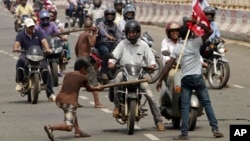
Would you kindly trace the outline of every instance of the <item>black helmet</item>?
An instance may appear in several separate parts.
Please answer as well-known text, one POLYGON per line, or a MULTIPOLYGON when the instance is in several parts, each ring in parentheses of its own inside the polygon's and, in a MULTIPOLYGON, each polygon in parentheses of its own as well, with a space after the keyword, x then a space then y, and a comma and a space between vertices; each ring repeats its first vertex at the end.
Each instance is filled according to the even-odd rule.
POLYGON ((205 14, 206 15, 211 15, 211 18, 207 19, 210 21, 214 21, 214 19, 216 12, 215 8, 211 6, 206 7, 203 11, 205 14))
POLYGON ((104 13, 104 17, 106 22, 113 22, 115 20, 116 16, 116 12, 113 8, 109 8, 105 10, 104 13), (108 15, 114 15, 112 17, 108 17, 108 15))
POLYGON ((123 1, 121 0, 114 0, 114 7, 117 12, 121 12, 123 7, 123 1))
POLYGON ((134 41, 135 43, 140 36, 141 34, 141 27, 139 23, 140 22, 138 22, 135 20, 129 20, 125 25, 125 33, 126 37, 129 41, 134 43, 134 41), (132 37, 128 36, 128 32, 130 31, 136 31, 137 33, 138 34, 134 37, 132 37))
POLYGON ((133 6, 129 5, 127 5, 124 7, 123 16, 125 21, 133 19, 135 19, 135 12, 136 12, 133 6), (131 15, 127 15, 127 13, 134 13, 131 15))

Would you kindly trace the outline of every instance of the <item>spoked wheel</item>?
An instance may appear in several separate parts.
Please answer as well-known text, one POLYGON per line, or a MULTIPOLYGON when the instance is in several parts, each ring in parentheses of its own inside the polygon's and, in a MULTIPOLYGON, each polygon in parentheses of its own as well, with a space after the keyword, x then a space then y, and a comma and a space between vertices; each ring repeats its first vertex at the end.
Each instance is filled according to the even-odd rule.
POLYGON ((132 135, 134 132, 135 119, 136 117, 135 118, 136 114, 136 102, 135 100, 131 100, 129 104, 128 113, 127 129, 127 133, 128 135, 132 135))
POLYGON ((208 69, 208 82, 211 88, 216 89, 220 89, 224 87, 227 83, 229 79, 230 75, 230 68, 228 63, 226 62, 219 61, 216 65, 217 69, 217 73, 215 73, 214 68, 214 64, 211 64, 209 68, 208 69))
POLYGON ((28 102, 29 100, 33 103, 31 104, 35 104, 37 103, 40 91, 40 84, 39 75, 37 74, 33 74, 33 77, 32 75, 29 84, 30 82, 30 94, 28 94, 28 102))
POLYGON ((147 83, 151 84, 156 82, 159 78, 161 74, 162 68, 163 70, 163 65, 161 60, 159 59, 161 58, 157 58, 155 59, 156 61, 156 67, 154 71, 146 72, 145 77, 149 77, 150 79, 151 80, 147 83))

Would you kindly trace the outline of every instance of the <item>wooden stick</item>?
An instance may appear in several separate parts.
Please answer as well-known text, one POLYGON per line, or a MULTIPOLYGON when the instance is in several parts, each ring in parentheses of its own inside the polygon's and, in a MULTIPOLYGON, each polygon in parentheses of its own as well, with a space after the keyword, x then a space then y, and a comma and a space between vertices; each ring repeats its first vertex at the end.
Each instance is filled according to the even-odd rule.
POLYGON ((139 80, 125 81, 124 82, 112 83, 101 86, 104 88, 112 87, 124 85, 134 84, 139 83, 148 82, 148 80, 146 79, 141 79, 139 80))
POLYGON ((92 29, 90 28, 84 28, 80 29, 74 29, 63 32, 56 34, 52 35, 55 36, 57 36, 71 33, 72 32, 76 32, 83 31, 88 29, 92 29))
POLYGON ((181 59, 185 48, 188 37, 190 33, 190 29, 189 28, 185 38, 184 43, 179 56, 178 59, 177 64, 175 70, 175 74, 177 72, 181 59))

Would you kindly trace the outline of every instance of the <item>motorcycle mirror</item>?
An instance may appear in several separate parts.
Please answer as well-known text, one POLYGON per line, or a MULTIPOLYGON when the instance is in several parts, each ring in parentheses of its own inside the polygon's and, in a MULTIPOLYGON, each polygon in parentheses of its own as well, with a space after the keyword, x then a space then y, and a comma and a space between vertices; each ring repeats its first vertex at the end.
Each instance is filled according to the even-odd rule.
POLYGON ((67 28, 69 26, 68 23, 64 23, 64 28, 67 28))
POLYGON ((162 50, 162 55, 165 56, 170 56, 170 52, 167 50, 163 51, 162 50))

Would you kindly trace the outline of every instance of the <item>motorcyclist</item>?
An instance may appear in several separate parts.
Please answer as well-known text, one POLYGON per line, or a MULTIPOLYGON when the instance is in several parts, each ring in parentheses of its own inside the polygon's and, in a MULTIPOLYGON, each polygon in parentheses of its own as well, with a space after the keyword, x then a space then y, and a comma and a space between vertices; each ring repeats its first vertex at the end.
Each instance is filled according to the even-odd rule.
POLYGON ((73 22, 73 20, 71 19, 73 15, 73 13, 77 6, 77 0, 67 0, 67 1, 69 5, 68 9, 66 9, 66 14, 68 17, 66 18, 69 18, 70 22, 73 22))
MULTIPOLYGON (((148 67, 154 69, 156 64, 155 58, 153 53, 148 44, 140 39, 141 31, 141 27, 139 23, 135 20, 131 20, 126 23, 125 28, 126 39, 125 39, 120 42, 112 53, 116 59, 109 59, 109 68, 113 68, 117 61, 118 59, 120 65, 131 64, 138 64, 145 65, 145 61, 149 62, 148 63, 148 67)), ((155 99, 152 92, 149 87, 147 82, 143 82, 145 83, 141 83, 141 90, 146 93, 146 97, 148 101, 151 111, 152 114, 154 118, 155 125, 157 126, 158 130, 162 131, 165 130, 164 124, 162 123, 162 119, 158 108, 157 107, 155 99)), ((113 117, 117 117, 119 113, 119 105, 120 107, 118 95, 114 94, 114 101, 115 107, 113 111, 113 117)), ((114 82, 120 82, 123 80, 123 76, 122 72, 119 72, 115 78, 114 82)))
POLYGON ((122 39, 125 39, 126 37, 124 31, 125 25, 128 20, 136 19, 135 18, 135 16, 136 12, 134 8, 130 5, 128 5, 124 7, 123 14, 123 19, 120 20, 118 24, 118 28, 120 31, 121 33, 122 31, 122 39))
POLYGON ((214 22, 215 18, 216 11, 214 7, 210 6, 209 6, 207 7, 203 10, 203 11, 206 16, 210 22, 210 26, 213 30, 214 32, 212 34, 205 43, 201 46, 200 51, 201 56, 204 58, 209 58, 212 52, 210 51, 209 50, 209 45, 211 44, 208 42, 215 38, 220 38, 221 35, 218 27, 216 23, 214 22))
POLYGON ((106 5, 105 7, 102 3, 102 0, 93 0, 93 6, 92 4, 88 11, 89 16, 91 17, 95 25, 97 26, 100 21, 105 17, 102 16, 104 16, 103 14, 106 9, 106 5))
POLYGON ((114 22, 116 15, 116 13, 114 9, 113 8, 109 8, 104 11, 104 21, 100 22, 98 26, 99 28, 99 33, 97 41, 97 45, 98 50, 101 55, 103 61, 102 64, 101 73, 102 71, 102 79, 108 80, 108 77, 106 73, 108 64, 107 65, 108 59, 106 56, 106 54, 111 52, 115 47, 116 42, 120 41, 121 37, 121 33, 117 26, 114 22))
MULTIPOLYGON (((33 45, 37 45, 43 47, 45 51, 50 53, 52 52, 49 47, 47 41, 41 32, 35 29, 35 25, 34 21, 30 18, 25 20, 25 26, 24 30, 23 30, 17 34, 15 42, 13 46, 13 52, 19 52, 20 48, 24 50, 28 50, 29 47, 33 45)), ((46 93, 49 100, 50 101, 55 101, 55 97, 52 85, 52 81, 50 77, 50 73, 45 73, 42 77, 44 84, 47 84, 46 93)), ((22 73, 18 72, 15 74, 17 75, 16 80, 17 84, 16 89, 17 91, 21 91, 24 79, 24 77, 22 73)), ((25 53, 21 53, 17 62, 16 67, 16 71, 17 69, 18 68, 25 68, 25 53)), ((41 63, 41 71, 46 70, 48 70, 48 66, 45 60, 44 59, 41 63)))
POLYGON ((122 15, 123 7, 123 1, 121 0, 114 0, 114 8, 116 11, 116 17, 114 22, 118 25, 119 21, 123 19, 123 13, 122 15))
MULTIPOLYGON (((55 8, 51 7, 49 8, 48 9, 48 10, 50 14, 50 21, 55 23, 58 27, 58 28, 61 33, 65 31, 64 24, 59 21, 59 19, 57 19, 57 10, 55 8)), ((63 48, 67 50, 67 55, 66 53, 67 60, 65 60, 63 57, 63 61, 64 60, 67 61, 71 59, 70 48, 70 47, 67 36, 65 35, 64 34, 65 40, 63 46, 63 48)), ((63 68, 59 63, 60 69, 60 71, 59 76, 62 77, 63 75, 63 68)))
MULTIPOLYGON (((179 23, 175 22, 176 21, 172 21, 168 23, 165 28, 166 36, 167 37, 163 39, 161 43, 161 52, 167 51, 171 54, 173 50, 176 46, 178 41, 180 41, 180 35, 179 31, 180 27, 179 23)), ((170 89, 169 89, 172 84, 173 80, 174 73, 175 69, 171 69, 168 75, 168 80, 165 80, 165 86, 161 93, 160 100, 160 104, 161 114, 164 115, 166 111, 166 107, 168 104, 166 103, 166 99, 167 95, 170 95, 171 93, 170 89)), ((162 55, 162 63, 165 65, 167 65, 170 59, 170 57, 168 56, 162 55)))
MULTIPOLYGON (((23 15, 27 15, 31 16, 31 17, 35 22, 37 19, 37 18, 33 10, 33 8, 28 2, 27 4, 27 0, 20 0, 20 4, 17 6, 14 16, 15 18, 19 18, 23 15)), ((20 23, 19 20, 18 22, 20 23)))

